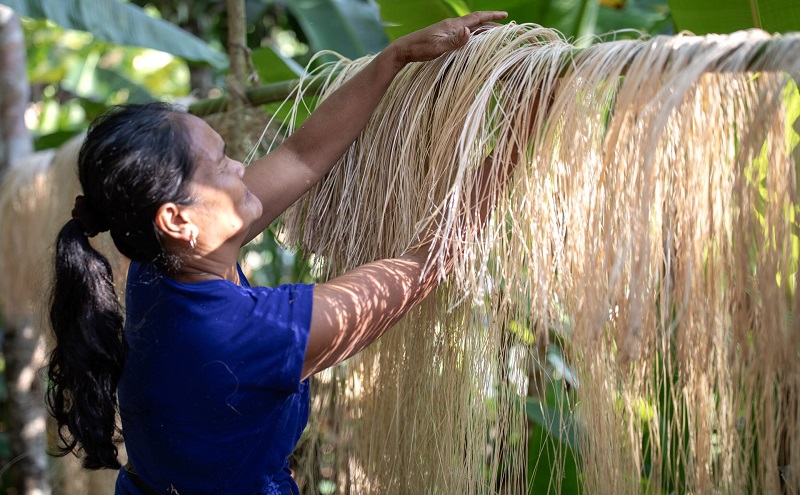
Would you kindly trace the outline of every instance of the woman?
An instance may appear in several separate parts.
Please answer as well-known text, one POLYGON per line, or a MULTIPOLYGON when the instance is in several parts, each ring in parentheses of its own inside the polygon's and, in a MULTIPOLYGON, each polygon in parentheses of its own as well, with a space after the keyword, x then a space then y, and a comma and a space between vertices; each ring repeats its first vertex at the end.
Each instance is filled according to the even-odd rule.
POLYGON ((72 218, 58 235, 51 319, 57 343, 50 357, 48 403, 64 444, 60 453, 82 452, 86 468, 119 468, 115 443, 117 400, 130 463, 118 475, 117 494, 165 493, 298 493, 286 461, 308 420, 308 377, 356 353, 373 342, 437 284, 434 275, 422 276, 429 247, 424 244, 398 258, 373 262, 324 284, 251 288, 237 265, 237 251, 326 174, 361 131, 395 75, 408 62, 429 60, 464 45, 473 31, 505 17, 505 12, 481 12, 445 21, 397 40, 319 107, 304 125, 275 150, 247 168, 226 156, 222 138, 200 119, 159 104, 119 108, 93 123, 79 156, 79 175, 85 196, 78 196, 72 218), (120 252, 131 259, 124 320, 121 314, 108 262, 88 244, 88 238, 108 229, 120 252))

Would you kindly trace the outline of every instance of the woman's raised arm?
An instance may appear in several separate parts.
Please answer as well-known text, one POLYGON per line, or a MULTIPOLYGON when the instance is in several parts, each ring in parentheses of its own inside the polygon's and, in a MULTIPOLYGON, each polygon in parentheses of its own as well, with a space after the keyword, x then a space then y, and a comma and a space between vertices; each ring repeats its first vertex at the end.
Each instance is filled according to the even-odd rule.
POLYGON ((244 179, 250 191, 260 199, 264 207, 262 217, 254 223, 244 240, 248 242, 265 228, 287 208, 323 177, 334 165, 363 129, 395 76, 409 62, 432 60, 447 52, 463 46, 468 40, 471 32, 506 17, 505 12, 475 12, 456 19, 448 19, 395 40, 366 67, 325 100, 297 131, 272 152, 251 164, 246 171, 244 179))

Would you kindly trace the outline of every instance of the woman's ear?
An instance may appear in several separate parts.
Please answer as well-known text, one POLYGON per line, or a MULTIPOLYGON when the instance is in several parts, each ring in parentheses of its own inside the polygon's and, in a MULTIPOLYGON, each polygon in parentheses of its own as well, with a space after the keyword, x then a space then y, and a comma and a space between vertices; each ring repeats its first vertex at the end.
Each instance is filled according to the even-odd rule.
POLYGON ((155 217, 155 223, 157 227, 161 232, 163 236, 188 243, 197 238, 197 226, 192 222, 188 210, 174 203, 169 202, 162 205, 158 210, 155 217))

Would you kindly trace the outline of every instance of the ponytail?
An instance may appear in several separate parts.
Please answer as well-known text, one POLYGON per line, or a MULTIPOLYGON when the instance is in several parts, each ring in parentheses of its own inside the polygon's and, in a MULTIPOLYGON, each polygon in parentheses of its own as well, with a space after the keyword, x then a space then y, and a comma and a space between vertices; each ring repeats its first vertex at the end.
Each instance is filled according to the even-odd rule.
POLYGON ((84 195, 77 196, 71 220, 65 224, 57 238, 50 318, 56 341, 47 370, 49 381, 46 397, 50 414, 56 419, 61 442, 55 455, 84 454, 84 468, 119 468, 117 443, 122 437, 115 420, 118 408, 117 391, 125 356, 121 308, 114 290, 112 270, 107 260, 89 244, 88 238, 108 229, 118 251, 130 259, 142 263, 159 263, 163 265, 173 262, 176 255, 165 252, 153 222, 159 208, 164 203, 189 204, 193 201, 189 185, 194 167, 189 136, 180 113, 168 104, 156 102, 146 104, 115 107, 92 123, 78 157, 78 174, 84 195))
POLYGON ((55 278, 50 311, 50 321, 55 334, 56 345, 51 354, 47 372, 49 382, 46 399, 50 414, 57 420, 59 436, 62 442, 55 454, 61 456, 80 452, 84 454, 83 466, 88 469, 119 468, 116 432, 117 388, 124 362, 125 349, 122 337, 123 321, 120 305, 114 289, 112 270, 107 260, 91 246, 82 223, 73 218, 64 225, 57 238, 55 261, 55 278))

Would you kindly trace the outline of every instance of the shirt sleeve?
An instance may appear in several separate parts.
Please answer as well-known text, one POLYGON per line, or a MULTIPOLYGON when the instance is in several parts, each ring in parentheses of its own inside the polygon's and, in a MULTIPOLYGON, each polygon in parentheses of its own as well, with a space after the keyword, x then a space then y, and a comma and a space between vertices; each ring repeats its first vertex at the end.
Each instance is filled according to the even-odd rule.
POLYGON ((296 284, 272 288, 260 287, 249 288, 253 305, 246 318, 249 322, 238 346, 242 361, 247 366, 252 382, 256 386, 283 391, 294 392, 299 389, 311 322, 314 285, 296 284))

